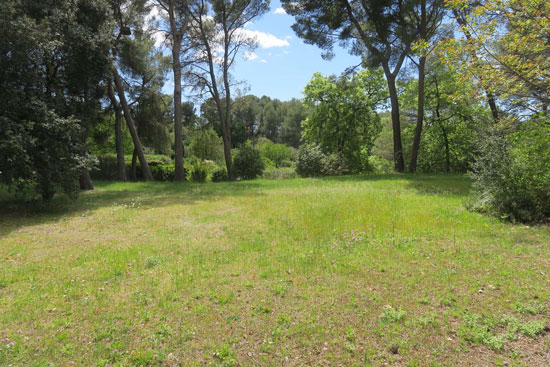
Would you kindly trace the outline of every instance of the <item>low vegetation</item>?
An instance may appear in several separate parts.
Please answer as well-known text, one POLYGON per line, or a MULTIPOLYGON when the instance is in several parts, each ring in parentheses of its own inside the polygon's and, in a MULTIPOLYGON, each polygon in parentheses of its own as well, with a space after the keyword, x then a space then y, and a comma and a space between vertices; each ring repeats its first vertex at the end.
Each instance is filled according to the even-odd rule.
POLYGON ((96 191, 82 194, 76 202, 58 194, 50 204, 23 204, 2 190, 0 200, 0 366, 201 366, 302 366, 306 365, 395 366, 545 366, 550 363, 549 300, 550 228, 507 223, 466 210, 462 204, 468 194, 471 180, 461 175, 391 175, 277 180, 263 180, 201 184, 96 182, 96 191))

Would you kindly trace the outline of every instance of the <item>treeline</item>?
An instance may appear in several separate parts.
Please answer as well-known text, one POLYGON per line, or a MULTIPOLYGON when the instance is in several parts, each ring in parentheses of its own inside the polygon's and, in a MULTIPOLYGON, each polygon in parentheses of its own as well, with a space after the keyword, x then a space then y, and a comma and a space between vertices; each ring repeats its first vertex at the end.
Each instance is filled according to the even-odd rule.
POLYGON ((322 175, 393 170, 397 172, 470 172, 475 181, 471 208, 516 220, 543 220, 550 216, 550 137, 549 129, 550 79, 550 45, 547 38, 549 2, 520 0, 414 0, 366 1, 282 0, 282 6, 296 20, 292 28, 301 39, 322 49, 326 58, 332 57, 336 43, 362 58, 362 64, 337 77, 315 74, 304 90, 304 99, 284 102, 264 97, 237 95, 232 70, 240 55, 257 43, 241 29, 270 10, 269 1, 261 0, 88 0, 40 2, 9 0, 0 5, 0 181, 20 193, 37 192, 47 201, 60 189, 73 196, 81 189, 93 188, 89 173, 110 153, 117 179, 155 179, 187 180, 251 178, 261 173, 264 167, 290 165, 303 175, 322 175), (175 81, 171 95, 162 94, 167 79, 175 81), (201 166, 206 161, 216 162, 209 170, 201 166), (159 43, 169 52, 160 52, 159 43), (164 155, 157 160, 151 153, 164 155))

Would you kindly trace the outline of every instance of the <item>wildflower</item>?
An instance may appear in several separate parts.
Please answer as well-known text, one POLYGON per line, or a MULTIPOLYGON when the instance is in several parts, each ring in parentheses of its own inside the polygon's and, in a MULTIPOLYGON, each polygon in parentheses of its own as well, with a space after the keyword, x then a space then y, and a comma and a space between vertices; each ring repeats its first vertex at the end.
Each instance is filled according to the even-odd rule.
POLYGON ((23 332, 20 328, 17 332, 18 334, 22 334, 23 332))
POLYGON ((118 353, 119 352, 118 349, 114 349, 113 353, 118 353))
POLYGON ((82 338, 82 342, 85 343, 86 343, 87 339, 86 338, 82 338))
POLYGON ((110 338, 108 336, 105 340, 106 342, 110 342, 110 338))
POLYGON ((158 354, 154 354, 153 358, 154 356, 154 359, 158 359, 158 354))

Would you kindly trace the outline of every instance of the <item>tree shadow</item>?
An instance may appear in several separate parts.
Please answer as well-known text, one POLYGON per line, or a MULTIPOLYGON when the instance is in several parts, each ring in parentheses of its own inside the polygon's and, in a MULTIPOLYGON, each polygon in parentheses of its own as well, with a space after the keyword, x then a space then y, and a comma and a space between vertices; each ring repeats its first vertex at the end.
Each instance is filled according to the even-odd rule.
POLYGON ((26 202, 4 192, 0 196, 0 240, 13 231, 31 225, 44 224, 56 222, 66 217, 97 210, 106 207, 115 205, 149 207, 161 207, 175 205, 190 205, 198 201, 212 200, 223 197, 257 197, 263 195, 261 191, 261 185, 252 181, 230 182, 212 184, 143 182, 137 183, 108 182, 96 181, 96 190, 82 193, 75 201, 63 194, 58 194, 49 202, 36 201, 26 202))
MULTIPOLYGON (((190 205, 198 201, 212 200, 225 197, 256 197, 264 195, 267 190, 280 188, 279 184, 271 184, 264 182, 246 181, 202 184, 190 183, 163 183, 159 182, 149 183, 129 183, 96 181, 97 190, 84 193, 76 200, 72 200, 64 195, 56 195, 50 203, 44 203, 40 201, 27 203, 5 194, 0 187, 0 240, 13 231, 26 226, 56 222, 66 217, 93 211, 105 207, 117 205, 148 207, 161 207, 175 205, 190 205)), ((356 175, 318 178, 313 180, 335 184, 349 182, 391 182, 409 189, 413 190, 422 195, 430 195, 464 197, 468 194, 472 181, 464 175, 426 174, 388 174, 386 175, 356 175)))
POLYGON ((404 182, 404 188, 413 189, 418 193, 424 195, 452 196, 457 197, 463 197, 467 196, 471 188, 471 180, 468 176, 461 174, 428 174, 421 173, 417 174, 390 174, 376 175, 372 174, 329 177, 323 179, 330 182, 365 182, 388 181, 397 183, 404 182))

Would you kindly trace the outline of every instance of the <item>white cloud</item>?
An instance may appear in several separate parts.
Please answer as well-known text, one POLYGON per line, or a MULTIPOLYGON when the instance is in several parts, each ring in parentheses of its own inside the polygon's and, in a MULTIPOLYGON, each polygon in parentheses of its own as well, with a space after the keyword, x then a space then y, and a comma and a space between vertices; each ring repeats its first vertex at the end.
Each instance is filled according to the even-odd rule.
POLYGON ((276 8, 274 11, 274 14, 286 14, 286 12, 283 8, 279 7, 280 8, 276 8))
POLYGON ((251 60, 249 61, 256 60, 258 57, 259 56, 255 53, 251 51, 245 51, 243 57, 247 60, 251 60))
POLYGON ((258 62, 264 63, 268 63, 269 62, 265 59, 262 59, 258 62))
POLYGON ((163 32, 157 30, 159 27, 159 22, 161 18, 161 15, 158 10, 157 6, 153 6, 151 9, 149 14, 145 17, 145 21, 142 28, 146 31, 148 30, 152 32, 152 36, 155 42, 155 47, 160 47, 164 45, 166 40, 163 32))
POLYGON ((259 31, 255 30, 256 31, 245 29, 241 29, 241 33, 247 37, 254 38, 259 44, 263 49, 278 47, 287 47, 291 44, 285 39, 281 39, 272 34, 259 31))

